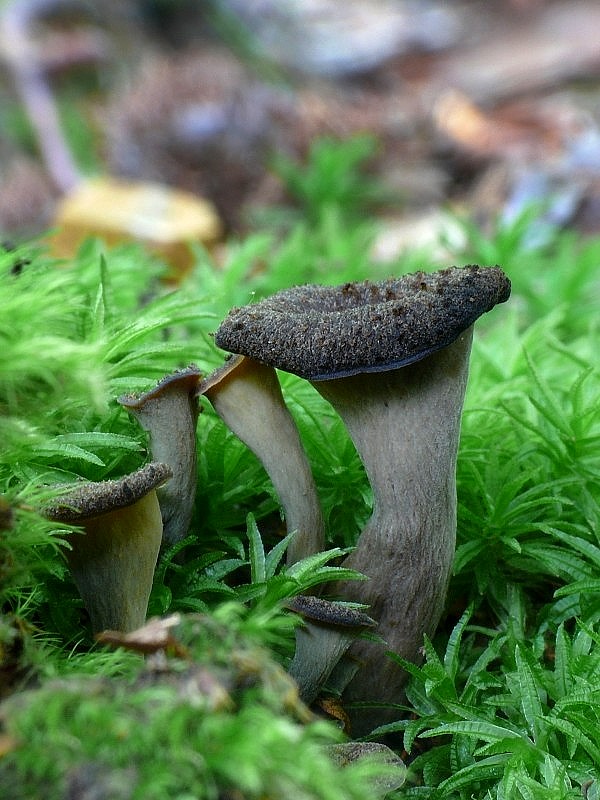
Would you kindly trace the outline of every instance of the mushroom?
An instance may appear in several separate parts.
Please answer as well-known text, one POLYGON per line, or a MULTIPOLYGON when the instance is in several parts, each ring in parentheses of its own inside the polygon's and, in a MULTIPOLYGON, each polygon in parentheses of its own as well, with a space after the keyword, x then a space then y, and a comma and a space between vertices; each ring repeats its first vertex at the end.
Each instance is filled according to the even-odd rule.
POLYGON ((202 381, 198 389, 198 395, 206 395, 219 416, 238 438, 252 450, 262 463, 273 484, 283 509, 288 532, 296 532, 287 550, 287 561, 289 565, 324 548, 324 520, 313 476, 293 418, 285 404, 278 379, 274 369, 254 359, 236 355, 202 381))
POLYGON ((407 775, 407 769, 400 757, 390 748, 379 742, 360 742, 350 741, 329 745, 326 750, 329 756, 338 766, 344 767, 357 762, 369 762, 375 764, 384 764, 387 768, 384 773, 375 775, 371 780, 371 787, 374 797, 386 796, 391 792, 401 787, 405 783, 407 775))
POLYGON ((85 482, 59 497, 52 506, 45 509, 45 515, 51 520, 83 526, 84 534, 74 533, 66 536, 71 548, 67 555, 68 565, 89 614, 94 632, 110 629, 128 632, 141 627, 144 623, 162 535, 162 520, 156 490, 171 477, 171 470, 166 464, 150 463, 131 474, 118 479, 100 482, 85 482))
MULTIPOLYGON (((424 634, 433 634, 443 609, 455 547, 456 513, 455 465, 474 320, 510 295, 510 282, 500 268, 469 266, 428 274, 421 272, 377 283, 367 281, 335 287, 309 285, 282 291, 252 306, 232 310, 215 335, 217 345, 307 378, 342 417, 363 463, 373 494, 373 512, 345 566, 364 573, 371 580, 338 585, 339 597, 367 605, 388 648, 411 661, 418 660, 424 634)), ((380 644, 359 640, 350 652, 363 663, 346 689, 344 699, 400 702, 406 675, 394 660, 386 657, 380 644)), ((368 715, 362 709, 360 723, 364 729, 385 719, 379 709, 368 715)))
POLYGON ((296 628, 296 647, 295 654, 288 671, 298 684, 301 699, 307 704, 312 703, 323 686, 350 646, 362 632, 375 627, 376 623, 370 617, 351 606, 312 596, 299 595, 287 601, 286 607, 303 617, 304 624, 296 628), (335 636, 330 635, 332 631, 337 632, 335 636))
POLYGON ((133 395, 122 395, 118 401, 137 419, 144 430, 149 434, 151 454, 154 461, 168 464, 172 472, 171 480, 157 490, 163 521, 163 540, 168 543, 176 542, 187 535, 193 511, 197 479, 196 426, 199 408, 195 395, 200 379, 200 373, 194 365, 164 377, 154 388, 138 397, 133 395))

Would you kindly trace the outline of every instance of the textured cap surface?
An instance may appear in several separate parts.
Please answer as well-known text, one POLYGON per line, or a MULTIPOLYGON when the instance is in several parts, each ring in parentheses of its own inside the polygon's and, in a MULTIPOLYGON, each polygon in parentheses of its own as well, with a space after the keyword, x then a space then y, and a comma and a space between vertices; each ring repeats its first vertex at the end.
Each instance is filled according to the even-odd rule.
POLYGON ((57 499, 56 504, 44 510, 46 517, 54 520, 77 524, 83 520, 132 505, 155 488, 166 482, 172 475, 171 469, 165 464, 153 462, 120 479, 97 482, 85 482, 77 486, 71 491, 57 499))
POLYGON ((266 364, 312 380, 323 380, 365 372, 383 371, 413 363, 450 344, 480 316, 510 296, 510 281, 499 267, 468 266, 461 268, 455 267, 433 273, 420 272, 380 282, 363 281, 334 287, 315 285, 300 286, 279 292, 253 305, 232 309, 215 334, 215 343, 223 349, 251 357, 266 364))
POLYGON ((364 613, 353 607, 346 604, 308 595, 298 595, 287 600, 286 607, 307 619, 325 625, 331 625, 342 628, 367 628, 376 626, 376 622, 364 613))
POLYGON ((150 390, 140 395, 130 394, 124 394, 118 398, 118 402, 123 406, 133 411, 140 410, 147 404, 166 394, 170 391, 178 392, 187 390, 190 395, 195 392, 201 378, 201 374, 196 365, 190 364, 187 368, 178 370, 164 377, 150 390))

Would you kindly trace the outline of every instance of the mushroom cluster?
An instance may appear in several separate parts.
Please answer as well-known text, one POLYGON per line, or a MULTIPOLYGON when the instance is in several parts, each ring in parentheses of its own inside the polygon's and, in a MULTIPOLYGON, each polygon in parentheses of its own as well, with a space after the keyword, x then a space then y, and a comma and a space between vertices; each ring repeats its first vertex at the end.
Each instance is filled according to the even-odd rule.
POLYGON ((118 401, 135 417, 148 436, 153 461, 131 474, 117 480, 81 483, 67 489, 53 506, 45 509, 47 518, 83 527, 84 536, 73 533, 67 537, 70 547, 67 556, 68 566, 90 617, 92 628, 95 633, 110 629, 123 632, 133 631, 145 622, 154 573, 161 545, 176 542, 187 535, 192 516, 196 492, 196 426, 199 409, 196 393, 201 376, 194 365, 166 376, 153 388, 140 396, 124 395, 118 401))
POLYGON ((428 273, 421 272, 381 282, 364 281, 335 287, 310 285, 285 290, 250 306, 232 309, 215 334, 216 344, 233 355, 204 380, 194 366, 165 377, 155 388, 141 396, 123 396, 120 401, 148 433, 153 463, 120 480, 78 486, 46 513, 50 518, 83 525, 86 536, 70 535, 69 564, 97 632, 106 628, 129 631, 143 624, 161 540, 171 543, 188 535, 196 489, 196 426, 200 397, 207 397, 222 420, 261 460, 280 499, 289 532, 295 532, 288 549, 289 565, 325 548, 325 525, 316 485, 296 426, 284 400, 276 370, 284 370, 308 380, 341 416, 360 457, 373 492, 373 512, 343 565, 366 576, 366 581, 346 581, 327 588, 339 602, 313 597, 296 599, 291 606, 304 620, 297 632, 296 653, 290 669, 306 702, 312 702, 325 680, 350 702, 376 701, 381 707, 356 717, 354 732, 360 735, 387 720, 380 704, 401 702, 406 674, 386 652, 391 651, 410 661, 418 660, 424 634, 432 635, 442 615, 455 547, 456 521, 456 460, 474 321, 509 297, 511 283, 500 268, 471 266, 428 273))
MULTIPOLYGON (((308 379, 342 417, 362 461, 373 492, 373 513, 344 565, 365 574, 370 581, 345 583, 334 587, 339 598, 367 605, 385 645, 357 639, 350 652, 358 668, 342 673, 351 676, 343 696, 350 701, 399 702, 406 676, 395 661, 385 656, 386 648, 411 661, 417 661, 424 634, 432 635, 441 617, 455 548, 456 518, 455 468, 473 325, 479 316, 510 297, 510 281, 499 267, 467 266, 429 274, 422 272, 377 283, 368 281, 333 287, 310 285, 285 290, 255 304, 232 310, 215 334, 218 347, 308 379)), ((386 720, 380 709, 370 714, 361 708, 359 734, 386 720)), ((342 638, 348 634, 331 628, 327 636, 342 638)), ((305 687, 305 695, 312 695, 316 687, 305 687)), ((296 659, 296 674, 303 669, 296 659)))

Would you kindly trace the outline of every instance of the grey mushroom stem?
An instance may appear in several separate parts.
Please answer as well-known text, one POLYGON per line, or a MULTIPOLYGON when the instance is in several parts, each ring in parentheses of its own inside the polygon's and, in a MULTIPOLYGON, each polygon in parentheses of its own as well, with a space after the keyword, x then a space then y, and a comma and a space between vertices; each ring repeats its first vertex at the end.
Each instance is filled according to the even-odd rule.
MULTIPOLYGON (((357 547, 347 558, 343 566, 365 573, 371 580, 364 582, 347 582, 336 587, 340 598, 366 604, 388 648, 409 660, 417 661, 424 634, 432 635, 442 614, 454 554, 456 527, 456 459, 472 336, 472 326, 450 345, 420 361, 397 370, 312 382, 315 387, 341 416, 359 453, 373 492, 373 512, 360 537, 357 547)), ((406 675, 392 659, 382 658, 381 644, 359 640, 352 645, 351 654, 362 664, 343 695, 348 700, 399 701, 406 675)), ((372 713, 361 708, 359 735, 382 721, 381 708, 372 713)))
POLYGON ((84 533, 73 533, 67 537, 71 548, 67 554, 68 565, 90 617, 93 631, 98 632, 108 629, 126 632, 137 629, 144 624, 162 535, 162 522, 156 488, 170 478, 171 472, 165 464, 151 463, 133 473, 118 480, 83 483, 59 498, 53 506, 45 510, 46 516, 54 520, 82 526, 84 533))
POLYGON ((275 370, 253 359, 235 355, 201 383, 198 393, 208 398, 219 416, 230 429, 260 460, 271 480, 281 503, 288 532, 296 532, 287 550, 287 563, 291 564, 323 549, 325 527, 320 502, 310 467, 295 423, 284 401, 275 370))
POLYGON ((196 427, 199 408, 195 393, 200 381, 200 374, 197 368, 191 366, 165 377, 151 390, 140 396, 126 395, 119 398, 119 402, 135 417, 149 436, 151 454, 154 461, 168 464, 172 472, 172 478, 157 491, 163 520, 163 539, 167 544, 179 541, 187 535, 192 516, 196 493, 197 467, 196 427))

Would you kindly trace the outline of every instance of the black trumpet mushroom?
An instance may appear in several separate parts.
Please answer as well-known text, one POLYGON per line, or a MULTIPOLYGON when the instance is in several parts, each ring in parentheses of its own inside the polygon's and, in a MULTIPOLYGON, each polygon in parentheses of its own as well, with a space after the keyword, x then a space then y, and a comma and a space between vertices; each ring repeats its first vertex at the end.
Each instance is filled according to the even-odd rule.
MULTIPOLYGON (((456 459, 474 321, 510 296, 510 281, 499 267, 466 266, 429 273, 420 272, 379 282, 362 281, 333 287, 309 285, 284 290, 253 305, 232 309, 216 333, 217 346, 308 379, 342 417, 363 463, 373 494, 373 512, 345 566, 368 575, 368 582, 350 582, 335 586, 340 599, 365 604, 386 644, 358 640, 349 651, 361 666, 345 688, 344 699, 351 701, 401 702, 406 675, 396 662, 385 655, 386 648, 417 662, 424 635, 432 635, 442 615, 455 547, 456 521, 456 459)), ((361 710, 354 729, 357 736, 387 719, 379 708, 371 713, 361 710)))
POLYGON ((67 554, 68 565, 90 617, 94 633, 109 629, 128 632, 140 627, 144 624, 162 537, 163 525, 156 490, 171 478, 171 470, 166 464, 151 463, 120 479, 76 484, 58 498, 44 513, 49 519, 83 527, 83 533, 71 533, 67 538, 70 548, 67 554))
POLYGON ((220 417, 233 433, 252 450, 262 463, 273 484, 283 509, 288 531, 295 534, 286 552, 289 565, 324 548, 324 523, 319 499, 310 467, 293 418, 285 404, 275 369, 254 359, 239 355, 231 358, 202 381, 198 388, 198 395, 207 397, 220 417))
POLYGON ((152 460, 168 464, 173 475, 157 492, 163 520, 163 541, 168 544, 178 541, 186 537, 191 520, 196 492, 197 472, 196 427, 199 409, 195 394, 201 377, 197 368, 193 365, 164 377, 155 387, 140 396, 124 395, 119 398, 119 403, 133 415, 148 434, 152 460))

